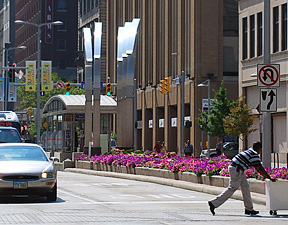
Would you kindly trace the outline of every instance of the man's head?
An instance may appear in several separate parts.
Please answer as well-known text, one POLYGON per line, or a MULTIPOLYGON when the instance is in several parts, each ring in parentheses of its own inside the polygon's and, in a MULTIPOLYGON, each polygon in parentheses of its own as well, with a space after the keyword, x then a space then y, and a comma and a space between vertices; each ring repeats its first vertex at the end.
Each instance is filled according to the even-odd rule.
POLYGON ((253 150, 257 151, 259 155, 261 153, 262 149, 262 143, 260 142, 257 142, 253 143, 253 150))

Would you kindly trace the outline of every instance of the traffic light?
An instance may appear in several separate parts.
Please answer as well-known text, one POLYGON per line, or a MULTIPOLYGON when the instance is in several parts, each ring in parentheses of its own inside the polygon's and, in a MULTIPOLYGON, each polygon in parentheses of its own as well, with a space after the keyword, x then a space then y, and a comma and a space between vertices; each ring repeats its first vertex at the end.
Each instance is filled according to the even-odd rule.
POLYGON ((188 127, 188 128, 192 127, 192 121, 190 121, 186 120, 184 126, 184 127, 188 127))
POLYGON ((163 94, 166 94, 166 80, 160 80, 161 85, 160 83, 161 90, 159 91, 163 94))
POLYGON ((66 95, 70 95, 70 82, 66 82, 65 85, 65 93, 66 95))
POLYGON ((30 117, 32 115, 33 111, 32 107, 28 107, 27 109, 27 113, 30 117))
MULTIPOLYGON (((12 82, 12 69, 9 68, 8 70, 8 74, 9 82, 12 82)), ((12 67, 12 65, 9 65, 9 67, 12 67)))
POLYGON ((10 67, 8 70, 8 74, 9 82, 15 82, 15 69, 11 68, 12 67, 16 67, 16 65, 14 62, 13 64, 8 66, 10 67))
POLYGON ((109 96, 111 95, 111 84, 112 83, 108 82, 106 84, 106 95, 109 96))
MULTIPOLYGON (((13 68, 12 71, 12 78, 11 76, 12 80, 11 82, 15 82, 15 75, 16 69, 13 68)), ((13 62, 12 67, 16 67, 16 63, 14 63, 13 62)))
POLYGON ((166 91, 169 92, 171 91, 171 82, 170 77, 166 77, 165 79, 166 83, 166 91))

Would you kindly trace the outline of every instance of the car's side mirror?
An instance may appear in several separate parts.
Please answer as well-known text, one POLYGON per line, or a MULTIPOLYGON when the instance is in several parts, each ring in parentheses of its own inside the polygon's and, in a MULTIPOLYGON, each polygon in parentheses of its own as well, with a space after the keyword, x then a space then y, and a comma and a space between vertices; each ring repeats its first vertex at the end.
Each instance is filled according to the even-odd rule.
POLYGON ((53 163, 56 162, 60 162, 59 158, 55 157, 50 157, 50 160, 54 161, 53 162, 53 163))

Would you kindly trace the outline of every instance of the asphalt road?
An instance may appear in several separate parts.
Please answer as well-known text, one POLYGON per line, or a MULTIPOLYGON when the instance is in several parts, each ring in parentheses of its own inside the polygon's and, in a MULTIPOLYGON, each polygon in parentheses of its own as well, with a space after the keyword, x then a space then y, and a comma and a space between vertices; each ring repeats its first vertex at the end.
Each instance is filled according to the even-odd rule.
POLYGON ((238 224, 288 224, 288 211, 279 211, 277 216, 270 216, 264 205, 260 204, 255 204, 255 209, 260 211, 260 216, 244 216, 243 201, 232 199, 228 201, 216 211, 216 215, 212 216, 208 208, 207 201, 215 196, 214 195, 161 184, 104 176, 87 175, 83 170, 82 173, 62 172, 58 172, 58 198, 56 203, 47 203, 44 198, 35 198, 31 199, 23 198, 9 198, 1 199, 0 206, 0 224, 89 224, 120 225, 124 224, 151 225, 158 224, 162 225, 187 224, 238 224))

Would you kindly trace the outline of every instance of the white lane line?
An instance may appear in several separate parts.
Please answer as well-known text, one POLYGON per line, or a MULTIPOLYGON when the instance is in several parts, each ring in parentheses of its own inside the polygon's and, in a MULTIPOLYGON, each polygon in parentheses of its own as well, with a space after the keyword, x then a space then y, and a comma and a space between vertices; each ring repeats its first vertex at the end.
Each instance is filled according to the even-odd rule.
POLYGON ((68 192, 61 190, 58 189, 58 192, 71 196, 75 198, 83 200, 91 203, 96 204, 97 202, 92 200, 88 198, 82 197, 78 195, 72 194, 68 192))
MULTIPOLYGON (((106 204, 117 205, 124 205, 143 204, 176 204, 207 204, 207 201, 127 201, 123 202, 104 202, 86 203, 81 203, 84 204, 95 204, 102 205, 106 204)), ((242 202, 239 203, 243 204, 242 202)))

